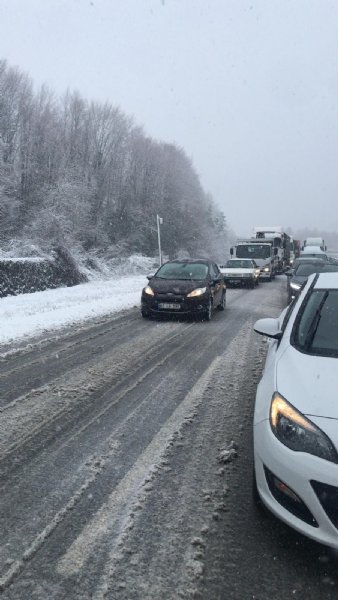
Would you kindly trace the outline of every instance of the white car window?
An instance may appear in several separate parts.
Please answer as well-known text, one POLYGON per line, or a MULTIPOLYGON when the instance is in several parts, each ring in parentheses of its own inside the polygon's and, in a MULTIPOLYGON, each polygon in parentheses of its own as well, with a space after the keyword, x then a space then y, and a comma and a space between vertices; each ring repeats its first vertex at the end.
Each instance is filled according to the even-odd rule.
POLYGON ((312 354, 319 354, 333 356, 338 356, 338 290, 323 290, 317 289, 313 290, 302 312, 296 327, 294 338, 294 342, 297 347, 304 352, 312 354))

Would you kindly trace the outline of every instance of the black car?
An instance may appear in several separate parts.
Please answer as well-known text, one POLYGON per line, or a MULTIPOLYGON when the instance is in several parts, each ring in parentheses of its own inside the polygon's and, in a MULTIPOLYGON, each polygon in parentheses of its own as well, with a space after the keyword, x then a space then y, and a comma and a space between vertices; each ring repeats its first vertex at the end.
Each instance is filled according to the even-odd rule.
POLYGON ((203 259, 197 260, 174 260, 163 264, 153 276, 149 276, 149 285, 143 289, 141 300, 141 312, 143 317, 149 317, 153 315, 166 314, 185 315, 190 314, 199 315, 206 320, 210 320, 214 308, 224 311, 226 299, 226 288, 223 276, 215 262, 203 259))
POLYGON ((316 259, 309 260, 311 259, 302 260, 301 257, 293 270, 285 272, 288 278, 287 288, 288 294, 288 301, 292 300, 297 295, 309 276, 314 273, 337 272, 338 270, 338 264, 333 263, 316 259))

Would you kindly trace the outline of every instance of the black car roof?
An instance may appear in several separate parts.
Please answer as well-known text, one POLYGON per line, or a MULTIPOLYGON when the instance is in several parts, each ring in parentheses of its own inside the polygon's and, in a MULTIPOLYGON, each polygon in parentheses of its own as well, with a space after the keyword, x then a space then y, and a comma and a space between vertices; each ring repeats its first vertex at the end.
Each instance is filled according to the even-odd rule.
POLYGON ((310 264, 325 264, 329 261, 325 261, 321 259, 317 259, 313 258, 314 259, 308 259, 304 260, 300 259, 299 261, 297 258, 297 264, 303 263, 310 264))
POLYGON ((208 259, 173 259, 175 260, 165 261, 167 262, 162 264, 175 263, 179 263, 177 264, 185 263, 183 264, 190 263, 202 263, 209 264, 213 262, 215 262, 208 259))

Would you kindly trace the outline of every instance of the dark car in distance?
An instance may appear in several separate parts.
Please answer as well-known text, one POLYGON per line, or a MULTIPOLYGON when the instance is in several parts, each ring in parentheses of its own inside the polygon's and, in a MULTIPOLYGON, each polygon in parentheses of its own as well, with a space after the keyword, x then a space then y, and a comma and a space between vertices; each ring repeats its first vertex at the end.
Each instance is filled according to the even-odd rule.
POLYGON ((201 317, 209 321, 211 318, 213 309, 225 310, 226 288, 223 276, 216 263, 205 259, 169 261, 162 265, 154 275, 148 276, 149 284, 142 290, 141 305, 141 313, 143 317, 148 317, 161 314, 174 315, 186 315, 190 314, 201 317))
POLYGON ((291 301, 300 291, 310 275, 314 273, 319 273, 338 272, 338 263, 329 262, 317 259, 307 259, 303 260, 300 258, 295 266, 295 268, 286 272, 287 278, 287 283, 288 301, 291 301))

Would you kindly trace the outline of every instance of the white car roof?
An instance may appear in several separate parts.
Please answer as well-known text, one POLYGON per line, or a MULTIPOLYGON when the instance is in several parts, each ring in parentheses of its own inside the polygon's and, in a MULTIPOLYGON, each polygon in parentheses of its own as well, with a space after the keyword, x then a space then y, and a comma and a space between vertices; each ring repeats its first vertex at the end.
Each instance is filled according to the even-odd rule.
MULTIPOLYGON (((334 289, 338 289, 338 272, 333 272, 329 273, 320 273, 314 287, 315 289, 322 288, 334 289)), ((313 278, 316 275, 312 275, 313 278)))

